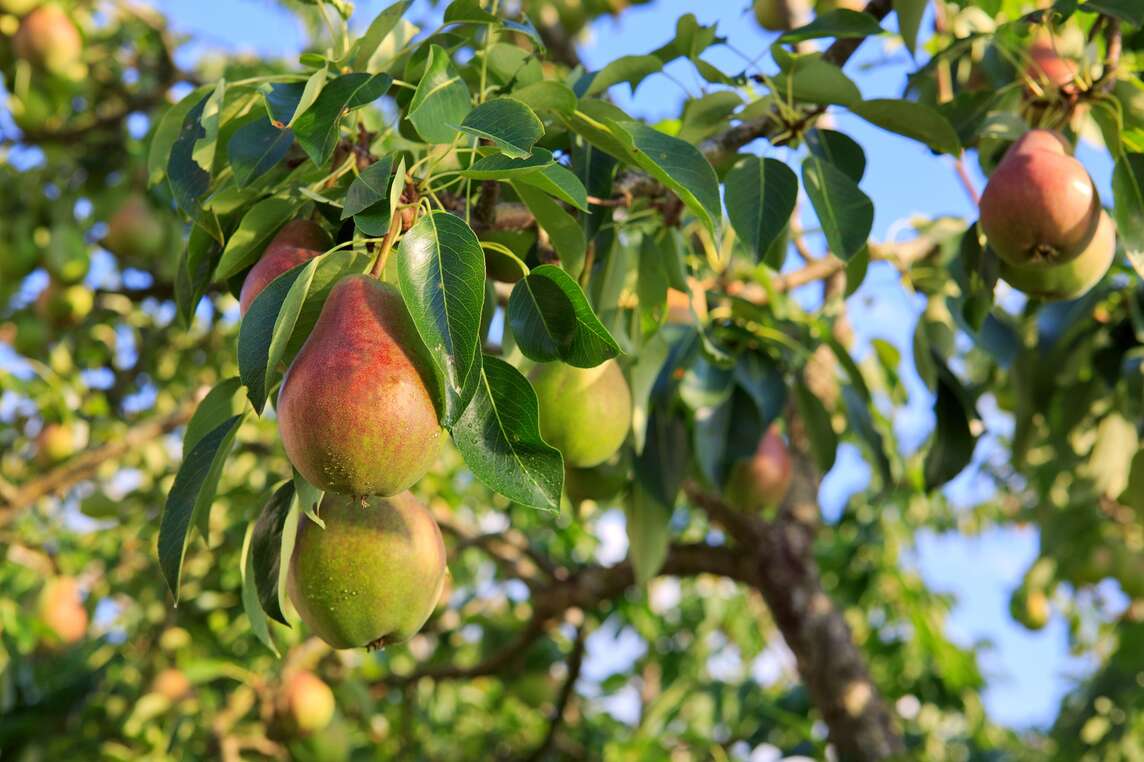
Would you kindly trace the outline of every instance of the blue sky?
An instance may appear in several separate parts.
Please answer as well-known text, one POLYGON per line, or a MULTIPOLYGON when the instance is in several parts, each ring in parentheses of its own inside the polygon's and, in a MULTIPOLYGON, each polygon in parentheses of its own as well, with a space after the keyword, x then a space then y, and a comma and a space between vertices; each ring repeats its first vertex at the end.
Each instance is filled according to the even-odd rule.
MULTIPOLYGON (((958 601, 948 628, 963 643, 992 642, 981 658, 990 682, 984 698, 993 719, 1015 727, 1046 726, 1055 716, 1061 696, 1086 666, 1068 655, 1066 623, 1058 616, 1042 632, 1030 633, 1010 620, 1008 597, 1037 552, 1038 540, 1034 528, 993 530, 976 537, 921 535, 910 560, 934 589, 954 593, 958 601)), ((865 148, 868 169, 861 186, 876 203, 874 237, 882 241, 896 234, 897 223, 915 214, 973 216, 972 205, 956 179, 949 157, 936 157, 920 144, 888 134, 844 113, 836 117, 838 124, 865 148)), ((649 52, 673 36, 676 18, 690 11, 704 24, 715 23, 734 49, 754 59, 774 41, 755 24, 745 0, 696 3, 685 0, 661 0, 629 10, 618 19, 598 20, 581 52, 587 66, 598 68, 620 55, 649 52)), ((180 55, 187 63, 213 48, 243 50, 292 59, 303 43, 304 29, 273 0, 159 0, 155 4, 167 13, 175 29, 195 39, 180 55)), ((861 357, 874 337, 889 340, 903 351, 903 371, 909 382, 911 405, 895 414, 895 430, 906 447, 921 446, 932 429, 931 400, 913 371, 909 341, 922 302, 904 292, 891 269, 875 265, 850 307, 861 357)), ((625 85, 611 90, 618 103, 632 113, 654 120, 677 116, 684 91, 698 94, 703 84, 688 63, 677 61, 667 68, 672 76, 652 75, 632 96, 625 85)), ((897 97, 914 65, 905 49, 869 42, 846 70, 867 97, 897 97)), ((856 450, 847 446, 823 484, 821 499, 826 518, 837 516, 850 493, 864 485, 868 472, 856 450)), ((622 634, 603 632, 589 644, 594 670, 607 675, 609 659, 634 657, 622 634)), ((1111 165, 1093 150, 1079 152, 1107 199, 1111 165)), ((732 50, 715 47, 704 58, 731 71, 743 69, 744 59, 732 50)), ((359 1, 353 23, 360 29, 390 0, 359 1)), ((970 471, 950 486, 951 497, 969 498, 981 488, 970 471)), ((423 27, 440 14, 422 0, 416 3, 408 18, 423 27)), ((616 514, 609 554, 623 556, 622 514, 616 514)), ((760 142, 752 150, 784 159, 791 154, 760 142)), ((968 161, 979 189, 985 182, 971 157, 968 161)), ((990 415, 988 427, 1004 430, 1006 420, 990 415)))

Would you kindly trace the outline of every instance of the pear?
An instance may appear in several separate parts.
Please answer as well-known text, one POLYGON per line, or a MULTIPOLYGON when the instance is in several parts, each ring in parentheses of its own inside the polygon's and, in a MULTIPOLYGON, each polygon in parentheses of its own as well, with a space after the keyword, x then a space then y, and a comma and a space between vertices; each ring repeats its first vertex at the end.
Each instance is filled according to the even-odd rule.
POLYGON ((247 274, 240 292, 240 314, 245 315, 257 295, 273 280, 290 269, 324 252, 330 245, 330 238, 318 224, 309 220, 295 220, 288 223, 275 235, 259 260, 247 274))
POLYGON ((105 249, 133 264, 145 265, 152 262, 161 253, 167 238, 167 227, 162 219, 153 209, 145 197, 137 193, 132 193, 125 198, 108 222, 108 230, 103 242, 105 249))
POLYGON ((541 433, 544 440, 562 452, 566 466, 574 468, 589 468, 601 464, 613 455, 624 442, 631 424, 631 396, 627 382, 615 360, 609 360, 593 368, 579 368, 556 362, 537 366, 529 375, 539 400, 541 433))
POLYGON ((312 331, 285 374, 277 404, 279 430, 287 456, 308 482, 324 490, 354 495, 395 495, 416 483, 435 462, 442 438, 433 380, 432 365, 397 289, 365 275, 348 275, 333 287, 312 331))
POLYGON ((792 476, 792 462, 787 446, 776 428, 771 426, 761 439, 754 454, 749 458, 741 459, 732 465, 724 491, 725 497, 729 504, 743 511, 762 513, 780 504, 789 489, 792 476))
POLYGON ((305 671, 296 671, 284 681, 281 699, 290 727, 300 734, 305 735, 324 729, 332 720, 335 709, 335 699, 333 693, 327 684, 311 672, 305 671))
POLYGON ((87 629, 88 615, 82 603, 78 586, 74 577, 61 576, 47 581, 41 591, 39 603, 40 618, 59 641, 65 644, 75 643, 83 637, 87 629))
POLYGON ((1094 185, 1083 165, 1069 154, 1060 135, 1044 130, 1035 130, 1027 134, 1014 144, 991 175, 980 199, 980 224, 993 250, 1002 261, 1014 266, 1059 264, 1075 258, 1089 245, 1100 219, 1100 201, 1094 185))
POLYGON ((380 647, 409 639, 421 628, 436 606, 446 579, 446 555, 440 531, 430 512, 409 492, 389 497, 364 499, 327 493, 318 510, 326 528, 306 519, 301 522, 290 564, 287 586, 289 597, 304 622, 333 648, 380 647))
POLYGON ((1049 265, 1032 264, 1025 266, 1015 266, 1001 260, 999 276, 1012 286, 1030 296, 1046 300, 1069 300, 1078 298, 1095 286, 1109 270, 1115 257, 1116 245, 1116 227, 1107 213, 1101 212, 1096 232, 1079 256, 1066 262, 1049 265))
POLYGON ((79 31, 66 13, 56 5, 44 5, 30 12, 22 21, 12 39, 13 50, 18 57, 53 74, 63 76, 69 75, 82 56, 83 43, 79 31))

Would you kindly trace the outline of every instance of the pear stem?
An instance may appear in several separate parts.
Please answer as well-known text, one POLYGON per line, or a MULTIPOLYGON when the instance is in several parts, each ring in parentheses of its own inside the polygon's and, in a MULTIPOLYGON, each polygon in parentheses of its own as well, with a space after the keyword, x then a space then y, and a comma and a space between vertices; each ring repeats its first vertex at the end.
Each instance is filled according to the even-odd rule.
POLYGON ((401 228, 402 222, 402 215, 396 210, 394 210, 389 228, 384 238, 381 243, 377 259, 371 271, 371 275, 376 278, 381 279, 395 240, 401 228))

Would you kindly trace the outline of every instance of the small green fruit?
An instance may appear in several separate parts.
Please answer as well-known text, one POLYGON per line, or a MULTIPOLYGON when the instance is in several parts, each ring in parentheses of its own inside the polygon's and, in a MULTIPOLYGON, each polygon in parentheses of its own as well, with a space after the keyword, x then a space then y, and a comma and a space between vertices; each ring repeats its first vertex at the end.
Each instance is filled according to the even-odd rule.
POLYGON ((629 464, 626 458, 620 457, 590 468, 581 468, 569 467, 565 469, 564 489, 569 499, 575 503, 591 500, 606 500, 614 497, 622 492, 629 482, 629 464))
POLYGON ((541 434, 546 442, 561 451, 566 467, 589 468, 604 462, 618 450, 625 440, 631 424, 631 396, 627 382, 615 360, 609 360, 593 368, 579 368, 559 363, 549 363, 537 366, 529 375, 539 400, 541 434))
POLYGON ((82 448, 83 444, 80 440, 86 438, 70 425, 58 423, 49 423, 43 427, 36 439, 37 459, 41 465, 48 466, 56 464, 69 458, 82 448))
POLYGON ((283 701, 289 723, 294 730, 303 735, 322 730, 329 724, 333 717, 335 709, 335 698, 329 686, 314 674, 306 671, 292 673, 283 686, 283 701))
POLYGON ((445 581, 446 559, 442 536, 430 512, 407 491, 393 497, 361 499, 329 492, 321 503, 319 515, 325 523, 325 530, 310 520, 302 520, 290 566, 287 588, 291 600, 305 624, 334 648, 381 647, 409 639, 422 627, 437 603, 445 581))

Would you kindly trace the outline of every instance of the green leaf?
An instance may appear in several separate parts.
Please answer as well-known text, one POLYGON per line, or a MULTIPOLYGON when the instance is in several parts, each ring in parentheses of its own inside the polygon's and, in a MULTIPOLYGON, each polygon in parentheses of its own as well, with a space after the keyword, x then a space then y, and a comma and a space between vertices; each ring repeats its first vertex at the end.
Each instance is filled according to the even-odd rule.
POLYGON ((1114 203, 1114 216, 1120 241, 1129 259, 1137 273, 1144 278, 1144 153, 1126 153, 1115 163, 1112 180, 1114 203))
POLYGON ((861 38, 880 34, 884 31, 873 16, 867 13, 843 8, 839 8, 817 16, 810 23, 785 33, 777 40, 781 44, 787 44, 822 38, 861 38))
POLYGON ((551 265, 543 265, 532 270, 528 276, 517 282, 510 297, 507 310, 508 320, 519 348, 529 358, 540 363, 560 359, 573 366, 585 368, 593 367, 619 354, 620 347, 595 314, 579 285, 561 268, 551 265))
POLYGON ((371 22, 367 29, 354 43, 349 52, 348 58, 350 69, 357 71, 365 71, 373 54, 398 23, 411 4, 411 0, 399 0, 381 11, 371 22))
POLYGON ((934 404, 936 424, 931 446, 926 456, 924 467, 926 491, 937 488, 952 479, 968 465, 972 458, 976 440, 970 429, 970 414, 963 405, 963 400, 967 395, 960 387, 960 383, 937 355, 932 355, 938 369, 936 398, 934 404))
POLYGON ((1088 0, 1077 8, 1083 12, 1094 12, 1106 14, 1138 27, 1144 26, 1144 9, 1137 0, 1088 0))
POLYGON ((197 216, 200 200, 206 193, 210 186, 211 174, 194 160, 195 146, 207 133, 201 122, 207 102, 212 98, 207 92, 186 113, 170 152, 166 168, 166 174, 173 197, 179 209, 192 218, 197 216))
POLYGON ((708 137, 719 130, 727 126, 735 109, 741 105, 742 99, 737 93, 727 90, 721 90, 685 102, 678 138, 687 142, 696 143, 708 137))
POLYGON ((527 105, 510 97, 501 97, 487 101, 473 109, 466 115, 460 125, 460 129, 467 134, 490 140, 509 158, 524 158, 530 155, 534 145, 544 134, 543 123, 527 105))
POLYGON ((625 144, 637 165, 668 186, 711 231, 722 218, 718 179, 714 170, 701 152, 691 144, 658 131, 642 123, 627 121, 609 123, 612 135, 625 144))
POLYGON ((561 454, 542 440, 539 428, 539 405, 535 392, 526 378, 512 366, 500 359, 485 355, 474 397, 452 429, 455 444, 474 475, 490 488, 516 502, 533 507, 554 511, 558 510, 563 483, 563 462, 561 454))
POLYGON ((340 122, 346 112, 370 104, 382 96, 389 88, 392 78, 384 74, 371 74, 356 72, 337 77, 326 84, 312 106, 299 116, 294 123, 293 129, 299 144, 316 166, 324 166, 332 155, 337 142, 340 122))
POLYGON ((938 152, 956 155, 961 151, 960 141, 952 125, 936 110, 921 103, 894 99, 872 99, 848 105, 852 112, 875 125, 921 142, 938 152))
POLYGON ((568 127, 593 146, 615 158, 634 163, 634 158, 627 138, 616 138, 609 126, 609 121, 623 121, 630 120, 629 116, 613 104, 599 99, 586 98, 579 101, 577 109, 572 116, 565 120, 568 127))
POLYGON ((264 97, 266 109, 271 120, 285 125, 292 121, 307 89, 308 82, 313 80, 315 75, 311 75, 310 79, 305 82, 294 81, 270 83, 264 91, 264 97))
POLYGON ((844 172, 833 165, 815 157, 807 157, 802 166, 803 184, 818 216, 832 253, 844 260, 849 260, 866 246, 869 233, 872 228, 874 211, 872 202, 844 172))
POLYGON ((410 103, 406 116, 424 141, 430 143, 448 143, 453 140, 458 127, 472 108, 470 91, 454 67, 448 53, 438 45, 432 45, 427 66, 410 103))
POLYGON ((285 352, 320 259, 316 257, 287 271, 276 278, 259 293, 242 319, 237 346, 237 356, 241 378, 248 391, 249 400, 260 415, 277 371, 277 367, 285 352))
POLYGON ((670 278, 669 270, 670 262, 669 258, 670 250, 665 250, 656 239, 649 234, 645 234, 640 246, 638 258, 638 275, 636 292, 638 300, 642 331, 644 335, 652 334, 659 329, 667 317, 667 294, 670 278))
POLYGON ((588 212, 587 191, 577 176, 570 170, 559 164, 550 164, 536 172, 528 173, 516 178, 516 182, 533 186, 557 198, 582 211, 588 212))
POLYGON ((379 203, 387 200, 393 171, 393 156, 387 156, 365 168, 352 182, 346 194, 340 219, 344 220, 368 209, 379 203))
POLYGON ((575 94, 565 83, 549 80, 542 80, 518 88, 512 91, 511 96, 528 106, 533 110, 548 111, 564 116, 571 116, 577 108, 577 99, 575 94))
POLYGON ((680 418, 669 415, 656 406, 651 412, 647 424, 645 446, 636 460, 632 497, 627 506, 627 528, 629 540, 629 551, 638 584, 644 584, 658 573, 666 556, 670 520, 690 458, 690 447, 687 426, 680 418))
POLYGON ((501 20, 494 14, 482 8, 478 0, 453 0, 445 10, 443 20, 445 24, 460 22, 482 23, 484 24, 497 23, 501 20))
POLYGON ((798 56, 787 69, 774 77, 774 95, 780 98, 825 105, 841 105, 848 106, 861 101, 861 94, 857 86, 837 66, 824 60, 817 54, 798 56))
POLYGON ((260 117, 236 130, 227 143, 228 156, 237 185, 241 188, 246 186, 278 164, 286 155, 293 143, 294 137, 291 129, 275 127, 268 119, 260 117))
POLYGON ((285 223, 297 212, 298 202, 292 199, 281 197, 272 197, 260 201, 248 210, 228 240, 214 274, 215 280, 225 280, 244 270, 258 259, 272 238, 285 223))
POLYGON ((928 4, 927 0, 893 0, 893 8, 897 15, 899 31, 907 48, 912 55, 916 54, 918 34, 925 11, 928 4))
POLYGON ((560 259, 562 267, 576 278, 579 274, 583 265, 586 247, 584 233, 578 222, 545 193, 533 187, 514 181, 512 186, 518 195, 535 217, 538 223, 548 234, 551 242, 560 259))
POLYGON ((402 239, 398 261, 398 270, 400 290, 418 331, 444 378, 446 391, 444 424, 448 427, 458 420, 476 386, 480 363, 479 342, 480 318, 484 295, 484 255, 477 237, 463 220, 446 212, 435 212, 422 218, 402 239))
POLYGON ((297 101, 293 104, 293 108, 285 118, 280 120, 288 126, 293 127, 297 120, 313 106, 322 92, 328 80, 329 67, 325 64, 322 68, 312 73, 306 81, 299 94, 297 101))
POLYGON ((846 412, 849 430, 856 434, 865 444, 884 486, 890 486, 893 479, 891 465, 887 455, 883 438, 875 426, 871 409, 872 403, 869 399, 865 399, 856 386, 846 386, 842 391, 842 397, 846 412))
POLYGON ((806 136, 807 147, 811 154, 831 163, 841 169, 855 182, 860 182, 864 174, 866 162, 864 151, 858 143, 844 133, 828 129, 816 128, 809 131, 806 136))
POLYGON ((285 600, 285 582, 298 526, 299 515, 293 482, 285 481, 263 506, 255 523, 251 546, 252 568, 259 601, 263 611, 273 619, 285 625, 289 625, 283 613, 283 604, 285 600))
POLYGON ((240 560, 241 578, 242 585, 241 594, 244 612, 251 624, 251 628, 258 640, 268 647, 276 656, 280 656, 269 630, 266 613, 262 607, 256 582, 253 558, 251 551, 253 534, 255 529, 255 522, 250 522, 244 535, 240 560))
POLYGON ((528 158, 514 159, 499 153, 483 157, 477 160, 468 168, 462 171, 462 176, 479 180, 509 180, 519 176, 535 173, 553 164, 554 160, 552 154, 546 149, 537 147, 528 158))
POLYGON ((199 523, 201 514, 208 510, 215 493, 222 466, 231 448, 242 415, 235 415, 202 437, 185 457, 177 473, 162 514, 159 532, 158 551, 161 571, 178 603, 182 566, 190 536, 190 526, 199 523))
POLYGON ((725 199, 728 217, 735 232, 747 247, 755 253, 757 262, 761 259, 789 222, 794 209, 798 193, 798 179, 792 170, 779 160, 750 156, 744 158, 727 173, 725 180, 725 199))
POLYGON ((587 90, 584 95, 589 97, 600 94, 616 84, 623 83, 628 83, 633 93, 647 76, 663 70, 663 61, 654 55, 625 55, 611 62, 593 76, 587 90))
POLYGON ((228 419, 242 412, 244 404, 240 392, 242 385, 240 377, 233 377, 220 382, 210 390, 197 407, 184 432, 182 447, 184 452, 190 452, 199 441, 209 432, 228 419))
POLYGON ((814 395, 803 381, 799 380, 795 385, 795 399, 797 411, 807 430, 811 451, 818 469, 821 473, 825 473, 831 469, 835 462, 838 440, 831 423, 830 415, 818 397, 814 395))
POLYGON ((287 346, 284 358, 288 361, 296 354, 316 323, 327 297, 335 284, 346 274, 366 272, 372 261, 373 256, 348 249, 339 249, 315 258, 318 263, 304 302, 299 312, 291 339, 287 346))
POLYGON ((222 245, 217 241, 203 228, 197 225, 192 227, 186 248, 181 255, 175 279, 175 292, 177 311, 184 325, 189 326, 194 312, 210 284, 213 272, 223 250, 222 245))
POLYGON ((183 128, 188 114, 211 92, 211 86, 202 86, 194 90, 164 112, 151 138, 147 161, 148 175, 148 185, 153 186, 161 182, 166 178, 171 152, 183 128))

